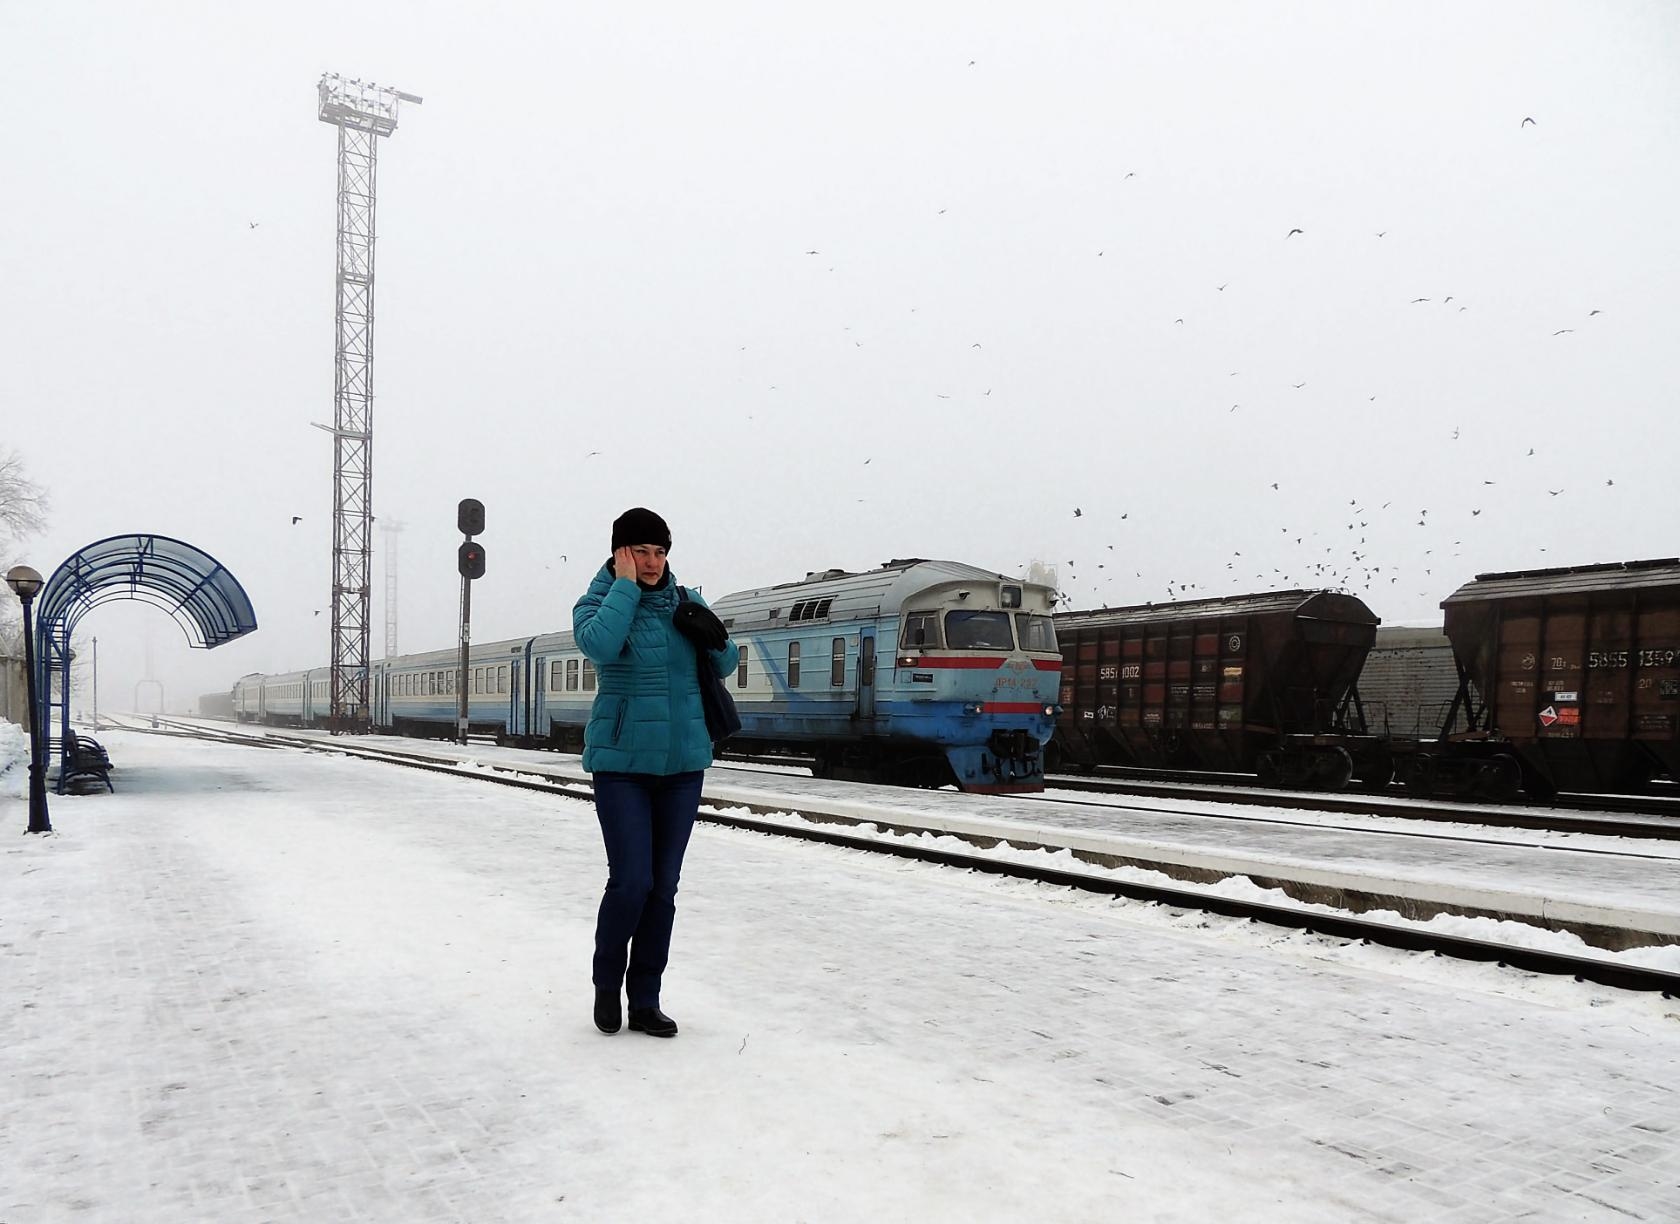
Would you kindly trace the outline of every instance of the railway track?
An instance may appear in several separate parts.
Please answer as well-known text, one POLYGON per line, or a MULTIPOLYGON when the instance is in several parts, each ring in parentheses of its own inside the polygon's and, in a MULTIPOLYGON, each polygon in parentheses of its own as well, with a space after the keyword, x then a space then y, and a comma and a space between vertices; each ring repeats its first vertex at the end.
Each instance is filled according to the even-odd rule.
MULTIPOLYGON (((1161 797, 1212 798, 1228 802, 1319 807, 1323 810, 1370 810, 1371 803, 1420 808, 1427 802, 1400 790, 1323 792, 1275 790, 1263 787, 1253 775, 1197 771, 1173 772, 1122 767, 1101 767, 1092 775, 1051 774, 1047 779, 1047 789, 1108 790, 1161 797)), ((1680 829, 1680 795, 1610 795, 1560 794, 1549 809, 1561 815, 1577 812, 1628 814, 1670 819, 1680 829)), ((1440 806, 1467 819, 1493 814, 1487 823, 1509 823, 1501 817, 1510 810, 1531 811, 1543 805, 1535 803, 1504 805, 1483 801, 1439 801, 1440 806)))
POLYGON ((1541 809, 1484 804, 1450 804, 1371 794, 1277 791, 1230 784, 1217 786, 1057 776, 1047 781, 1047 794, 1060 791, 1161 798, 1322 812, 1371 815, 1429 821, 1673 841, 1680 841, 1680 809, 1673 809, 1672 817, 1652 813, 1617 815, 1578 809, 1541 809))
MULTIPOLYGON (((1653 992, 1680 999, 1680 974, 1605 958, 1568 954, 1443 933, 1417 926, 1216 895, 1191 888, 1177 888, 1017 862, 981 853, 930 847, 912 837, 927 832, 888 809, 872 819, 822 809, 820 799, 808 806, 744 802, 736 798, 717 801, 702 797, 701 821, 717 825, 1134 900, 1194 912, 1208 912, 1272 926, 1380 946, 1499 965, 1533 973, 1568 977, 1620 989, 1653 992), (797 824, 770 817, 790 817, 803 821, 797 824), (880 832, 863 832, 864 824, 880 832)), ((246 732, 158 718, 153 726, 126 726, 122 729, 241 745, 290 748, 350 757, 576 799, 592 799, 589 783, 551 771, 540 765, 471 764, 418 750, 376 747, 271 730, 246 732)), ((999 839, 970 839, 977 851, 999 839)))

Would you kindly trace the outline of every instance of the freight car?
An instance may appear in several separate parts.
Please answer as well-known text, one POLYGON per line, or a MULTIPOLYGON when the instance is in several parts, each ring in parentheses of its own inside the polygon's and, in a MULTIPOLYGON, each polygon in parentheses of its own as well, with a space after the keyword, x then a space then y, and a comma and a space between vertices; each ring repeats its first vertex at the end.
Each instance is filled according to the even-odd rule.
MULTIPOLYGON (((809 755, 817 775, 995 792, 1042 790, 1044 749, 1053 731, 1060 657, 1050 614, 1052 589, 959 563, 908 558, 860 574, 829 569, 799 581, 726 596, 713 606, 742 650, 732 690, 744 727, 730 748, 784 750, 809 755)), ((549 633, 472 646, 467 679, 470 729, 508 743, 576 750, 580 745, 596 685, 596 671, 568 633, 549 633)), ((451 736, 457 729, 459 653, 446 650, 377 661, 370 672, 374 729, 409 735, 451 736)), ((239 719, 306 726, 325 725, 330 704, 326 668, 278 676, 245 676, 234 687, 233 702, 239 719)))
POLYGON ((1265 784, 1339 789, 1355 776, 1370 785, 1387 784, 1390 766, 1381 741, 1366 732, 1354 685, 1374 639, 1379 618, 1357 597, 1328 591, 1292 590, 1210 600, 1061 613, 1053 618, 1063 655, 1057 740, 1058 765, 1125 764, 1165 769, 1192 768, 1256 773, 1265 784))
POLYGON ((1422 793, 1454 791, 1498 799, 1513 797, 1521 790, 1541 799, 1560 791, 1623 792, 1642 790, 1655 774, 1680 774, 1680 561, 1669 559, 1479 575, 1443 601, 1445 632, 1452 646, 1461 681, 1437 742, 1395 752, 1398 777, 1422 793))

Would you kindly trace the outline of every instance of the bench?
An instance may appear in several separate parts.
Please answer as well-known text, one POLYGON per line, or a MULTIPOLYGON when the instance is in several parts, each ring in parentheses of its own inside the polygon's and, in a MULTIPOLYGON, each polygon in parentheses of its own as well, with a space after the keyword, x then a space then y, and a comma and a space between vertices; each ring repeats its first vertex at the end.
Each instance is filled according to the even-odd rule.
POLYGON ((78 784, 103 783, 110 792, 115 792, 109 776, 113 766, 105 749, 93 738, 71 731, 67 743, 67 749, 61 767, 60 790, 67 791, 78 784))

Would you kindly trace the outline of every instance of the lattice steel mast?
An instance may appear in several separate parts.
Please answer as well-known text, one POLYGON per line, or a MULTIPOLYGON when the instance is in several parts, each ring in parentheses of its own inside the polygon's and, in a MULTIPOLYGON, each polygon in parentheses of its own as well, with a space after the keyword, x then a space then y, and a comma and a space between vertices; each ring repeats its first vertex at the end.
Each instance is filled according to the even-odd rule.
POLYGON ((334 442, 333 581, 332 600, 331 725, 335 733, 362 730, 369 724, 369 664, 373 382, 372 378, 376 164, 376 139, 395 132, 399 102, 421 103, 419 96, 325 73, 318 84, 320 120, 338 127, 336 354, 334 442))

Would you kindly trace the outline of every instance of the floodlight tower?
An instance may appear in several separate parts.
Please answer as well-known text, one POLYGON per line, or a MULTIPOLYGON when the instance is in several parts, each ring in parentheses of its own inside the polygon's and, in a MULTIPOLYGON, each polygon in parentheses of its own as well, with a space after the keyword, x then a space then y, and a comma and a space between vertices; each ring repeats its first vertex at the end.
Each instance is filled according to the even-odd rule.
POLYGON ((372 440, 372 359, 374 280, 376 140, 396 130, 399 102, 421 103, 422 98, 390 88, 325 73, 318 83, 319 119, 338 128, 336 351, 334 449, 333 576, 330 725, 335 733, 365 730, 369 723, 369 675, 372 440))

